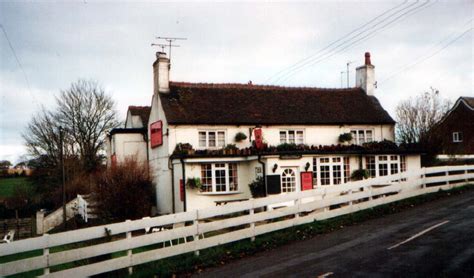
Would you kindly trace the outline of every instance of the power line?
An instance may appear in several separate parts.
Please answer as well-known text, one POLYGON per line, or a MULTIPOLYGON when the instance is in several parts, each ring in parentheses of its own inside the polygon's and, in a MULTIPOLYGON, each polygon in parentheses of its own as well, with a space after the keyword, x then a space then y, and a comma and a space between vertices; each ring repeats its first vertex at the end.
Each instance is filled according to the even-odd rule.
MULTIPOLYGON (((384 82, 389 80, 401 73, 433 57, 438 54, 451 45, 460 39, 468 33, 474 29, 472 26, 454 38, 443 45, 443 47, 434 52, 429 55, 403 67, 394 73, 390 75, 386 78, 379 82, 384 82)), ((441 41, 441 42, 446 40, 445 39, 441 41)))
POLYGON ((385 11, 359 27, 354 29, 348 33, 342 36, 338 39, 332 42, 331 43, 320 50, 311 55, 304 58, 280 71, 268 78, 265 82, 266 83, 270 81, 272 79, 278 76, 282 73, 288 70, 290 70, 294 67, 306 61, 306 60, 319 54, 333 45, 339 42, 345 38, 362 29, 366 26, 373 22, 381 17, 382 17, 393 10, 397 9, 402 6, 406 4, 408 0, 405 0, 404 2, 396 6, 385 11))
POLYGON ((429 0, 421 5, 411 9, 399 15, 387 23, 373 31, 373 32, 369 33, 364 36, 359 38, 355 41, 352 42, 347 45, 342 44, 327 53, 318 59, 317 60, 309 61, 303 65, 300 66, 287 74, 281 81, 282 82, 286 81, 290 77, 304 69, 305 66, 313 66, 337 54, 342 52, 350 47, 356 45, 365 39, 369 39, 377 34, 379 31, 384 29, 405 17, 409 15, 420 11, 420 9, 427 8, 432 5, 425 6, 429 3, 429 0), (337 50, 336 49, 342 46, 342 48, 337 50))
POLYGON ((17 63, 21 70, 24 76, 28 89, 29 92, 32 97, 34 102, 36 102, 36 99, 34 95, 32 94, 31 89, 30 83, 26 73, 20 61, 12 44, 4 27, 1 23, 0 25, 0 29, 1 28, 3 32, 11 50, 17 63))

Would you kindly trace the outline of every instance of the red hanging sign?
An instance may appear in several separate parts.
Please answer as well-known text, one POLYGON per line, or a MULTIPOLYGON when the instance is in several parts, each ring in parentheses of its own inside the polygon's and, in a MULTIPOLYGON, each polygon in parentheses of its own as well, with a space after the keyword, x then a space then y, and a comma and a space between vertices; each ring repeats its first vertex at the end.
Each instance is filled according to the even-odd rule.
POLYGON ((184 190, 185 190, 183 181, 184 180, 180 179, 180 200, 183 201, 184 201, 184 190))
POLYGON ((312 172, 301 172, 301 189, 302 191, 309 190, 313 189, 313 177, 312 172))
POLYGON ((162 145, 162 120, 155 122, 150 125, 150 143, 152 148, 162 145))
POLYGON ((262 149, 263 147, 263 142, 262 129, 260 128, 255 128, 254 131, 255 141, 255 145, 257 149, 262 149))

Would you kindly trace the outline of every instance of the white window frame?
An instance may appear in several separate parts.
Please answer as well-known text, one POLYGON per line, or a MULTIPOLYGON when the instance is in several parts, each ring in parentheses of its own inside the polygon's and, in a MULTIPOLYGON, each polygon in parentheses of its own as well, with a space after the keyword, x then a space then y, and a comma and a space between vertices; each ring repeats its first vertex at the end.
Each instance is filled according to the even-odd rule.
POLYGON ((238 163, 226 163, 222 162, 224 163, 204 163, 200 165, 201 169, 200 168, 201 174, 201 182, 203 178, 202 175, 202 166, 206 164, 210 164, 211 166, 211 191, 203 191, 199 193, 202 194, 216 195, 223 194, 229 194, 242 193, 238 190, 240 189, 239 184, 239 168, 238 163), (216 170, 224 170, 225 172, 225 190, 223 191, 216 191, 217 186, 216 185, 216 170), (236 189, 231 191, 230 186, 230 172, 229 165, 231 164, 235 165, 237 171, 236 180, 236 189), (222 164, 226 165, 224 167, 220 166, 222 164))
POLYGON ((284 168, 281 175, 281 193, 289 193, 297 191, 297 171, 291 168, 284 168), (286 176, 285 173, 286 171, 290 171, 292 172, 292 176, 286 176), (287 184, 286 185, 286 186, 283 185, 287 184))
POLYGON ((370 155, 365 157, 364 169, 369 170, 367 166, 367 163, 368 157, 374 157, 375 159, 375 174, 374 178, 379 177, 381 177, 380 172, 380 165, 382 164, 387 165, 387 175, 392 175, 391 170, 392 164, 396 164, 397 169, 397 173, 393 174, 398 174, 402 172, 406 172, 406 156, 402 155, 388 154, 386 155, 370 155), (384 157, 388 158, 386 160, 382 160, 379 158, 384 157))
POLYGON ((463 133, 461 132, 453 132, 452 135, 452 139, 453 143, 458 143, 463 142, 463 133))
POLYGON ((374 129, 359 129, 355 128, 357 129, 351 129, 350 131, 353 137, 352 140, 353 144, 360 145, 364 144, 362 143, 367 143, 375 141, 374 138, 374 133, 375 135, 374 129), (361 135, 362 133, 364 142, 361 143, 359 139, 359 135, 361 135), (369 131, 371 133, 371 137, 369 141, 367 135, 369 131), (355 133, 355 137, 354 135, 355 133))
POLYGON ((306 143, 305 142, 305 133, 304 129, 280 129, 278 134, 279 136, 280 144, 286 143, 291 144, 289 136, 290 132, 294 132, 294 144, 298 145, 306 143), (301 141, 299 143, 298 139, 298 135, 297 137, 298 132, 302 133, 301 141), (285 133, 285 138, 283 142, 282 140, 281 133, 285 133))
POLYGON ((313 157, 313 189, 317 186, 327 186, 343 184, 345 183, 344 161, 345 156, 323 156, 321 157, 313 157), (329 166, 329 184, 322 184, 321 175, 321 166, 329 166), (334 173, 334 166, 339 166, 341 170, 339 170, 341 174, 339 178, 340 182, 336 184, 334 178, 335 178, 334 173), (326 162, 326 158, 328 161, 326 162))
POLYGON ((226 146, 227 142, 227 134, 226 130, 222 130, 218 129, 220 130, 198 130, 198 147, 201 148, 205 148, 216 149, 223 148, 226 146), (209 133, 215 133, 215 138, 216 146, 210 146, 209 143, 209 133), (201 140, 200 135, 201 137, 201 133, 205 133, 206 139, 205 147, 201 145, 201 140), (224 143, 221 147, 221 145, 219 145, 219 133, 224 133, 224 143))

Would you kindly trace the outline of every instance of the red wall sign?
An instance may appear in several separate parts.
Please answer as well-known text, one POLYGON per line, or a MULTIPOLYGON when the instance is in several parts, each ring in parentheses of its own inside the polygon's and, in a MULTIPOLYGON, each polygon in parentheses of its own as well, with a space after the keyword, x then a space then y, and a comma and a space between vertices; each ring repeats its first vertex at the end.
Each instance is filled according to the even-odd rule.
POLYGON ((302 191, 306 190, 310 190, 313 189, 313 177, 312 172, 301 172, 301 189, 302 191))
POLYGON ((162 145, 162 120, 155 122, 150 125, 150 131, 151 137, 150 139, 152 148, 162 145))
POLYGON ((261 128, 255 128, 254 131, 255 141, 255 145, 257 149, 262 149, 263 147, 263 139, 262 132, 261 128))
POLYGON ((184 180, 180 179, 180 200, 183 201, 184 201, 184 190, 185 190, 183 181, 184 180))

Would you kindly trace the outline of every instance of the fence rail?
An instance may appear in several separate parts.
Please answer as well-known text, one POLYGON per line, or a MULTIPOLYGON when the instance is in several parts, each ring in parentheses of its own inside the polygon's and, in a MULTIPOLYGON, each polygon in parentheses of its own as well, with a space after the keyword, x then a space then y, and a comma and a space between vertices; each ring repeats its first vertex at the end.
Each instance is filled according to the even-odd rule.
POLYGON ((130 268, 137 265, 162 259, 168 257, 191 252, 198 254, 199 250, 248 238, 253 239, 259 235, 286 228, 342 215, 411 197, 444 189, 450 189, 474 181, 474 165, 423 168, 417 171, 406 172, 388 176, 299 192, 277 195, 228 204, 221 206, 156 217, 99 226, 22 240, 0 245, 0 257, 36 250, 42 250, 42 255, 0 264, 0 276, 8 275, 42 269, 45 277, 62 277, 70 274, 74 276, 88 276, 125 268, 130 268), (60 270, 50 273, 50 267, 81 261, 78 266, 60 270), (159 232, 145 234, 144 230, 151 227, 160 227, 159 232), (99 261, 98 256, 114 254, 106 259, 99 261), (137 252, 136 248, 150 248, 148 251, 137 252))

